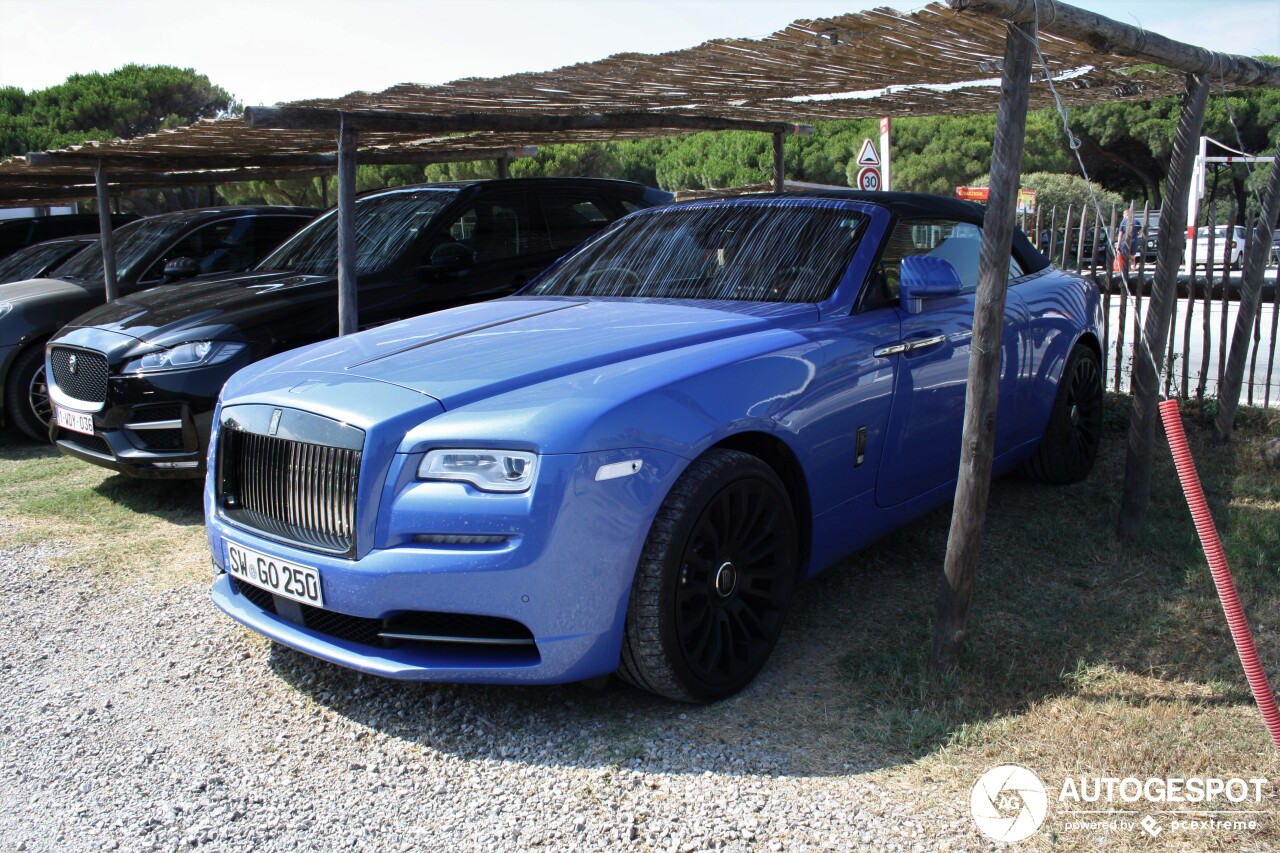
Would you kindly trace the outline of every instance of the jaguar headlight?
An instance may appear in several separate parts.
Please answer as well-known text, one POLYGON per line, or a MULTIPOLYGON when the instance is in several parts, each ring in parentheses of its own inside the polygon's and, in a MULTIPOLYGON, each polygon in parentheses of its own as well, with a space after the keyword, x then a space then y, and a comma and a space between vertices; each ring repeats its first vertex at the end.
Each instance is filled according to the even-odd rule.
POLYGON ((246 344, 237 342, 197 341, 150 353, 128 363, 123 370, 127 373, 138 372, 144 373, 214 365, 227 361, 245 349, 246 344))
POLYGON ((466 482, 483 491, 512 493, 527 491, 533 482, 537 467, 537 455, 530 452, 507 450, 479 449, 438 449, 429 451, 419 465, 418 476, 424 480, 441 480, 466 482))

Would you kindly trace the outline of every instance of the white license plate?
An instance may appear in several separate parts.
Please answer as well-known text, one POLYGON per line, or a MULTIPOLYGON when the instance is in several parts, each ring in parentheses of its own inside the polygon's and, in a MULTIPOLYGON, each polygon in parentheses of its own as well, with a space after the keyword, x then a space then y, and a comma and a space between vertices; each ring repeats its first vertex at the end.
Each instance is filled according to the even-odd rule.
POLYGON ((324 606, 318 569, 295 564, 251 550, 224 538, 227 571, 237 578, 286 598, 318 607, 324 606))
POLYGON ((93 420, 92 414, 71 410, 58 406, 56 410, 56 421, 59 426, 80 433, 90 435, 94 435, 93 420))

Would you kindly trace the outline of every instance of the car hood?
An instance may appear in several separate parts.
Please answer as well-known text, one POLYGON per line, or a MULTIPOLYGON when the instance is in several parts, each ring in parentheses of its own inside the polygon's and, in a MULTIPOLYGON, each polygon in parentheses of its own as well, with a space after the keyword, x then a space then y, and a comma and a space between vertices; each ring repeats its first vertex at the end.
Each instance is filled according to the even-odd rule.
POLYGON ((0 301, 13 302, 52 297, 62 295, 80 297, 102 290, 100 284, 91 283, 81 284, 65 280, 49 278, 41 278, 0 284, 0 301))
POLYGON ((283 354, 249 369, 244 392, 264 391, 266 383, 278 382, 289 388, 303 374, 336 374, 392 384, 435 398, 450 410, 518 388, 589 371, 604 373, 628 361, 816 320, 819 312, 815 305, 529 297, 512 297, 443 311, 283 354))
POLYGON ((273 319, 280 311, 298 307, 302 291, 309 288, 320 298, 331 297, 337 280, 329 276, 307 276, 284 272, 254 272, 227 276, 197 279, 177 284, 159 286, 138 292, 98 307, 76 318, 68 328, 93 327, 156 343, 168 343, 170 339, 189 340, 191 331, 224 325, 245 325, 273 319), (281 298, 273 298, 274 294, 289 294, 281 298))

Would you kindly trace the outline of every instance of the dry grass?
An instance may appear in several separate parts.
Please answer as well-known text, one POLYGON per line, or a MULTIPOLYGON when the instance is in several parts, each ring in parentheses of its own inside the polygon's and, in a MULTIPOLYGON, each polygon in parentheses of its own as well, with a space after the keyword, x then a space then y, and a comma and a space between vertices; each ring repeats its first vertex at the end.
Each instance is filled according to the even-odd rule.
MULTIPOLYGON (((802 587, 781 644, 759 681, 735 698, 703 708, 677 708, 615 685, 600 695, 575 686, 553 689, 449 688, 477 705, 493 701, 538 715, 559 696, 571 696, 578 714, 605 732, 604 743, 584 743, 584 760, 648 769, 645 747, 681 712, 688 736, 725 747, 729 772, 865 779, 968 827, 969 791, 983 772, 1001 763, 1033 769, 1050 789, 1051 803, 1066 776, 1266 777, 1272 782, 1259 829, 1244 834, 1166 831, 1155 841, 1139 831, 1106 834, 1067 830, 1066 816, 1052 809, 1044 830, 1018 846, 1020 850, 1280 849, 1276 816, 1280 763, 1252 702, 1165 446, 1157 445, 1152 507, 1142 540, 1122 545, 1112 538, 1123 473, 1125 403, 1111 400, 1102 459, 1088 482, 1057 489, 1008 478, 994 484, 962 670, 949 678, 934 677, 924 665, 950 510, 941 508, 802 587)), ((69 545, 64 562, 91 571, 99 583, 205 584, 208 561, 195 484, 134 482, 0 435, 0 546, 51 538, 69 545)), ((1280 473, 1263 467, 1256 454, 1261 441, 1280 434, 1280 412, 1245 412, 1234 445, 1215 448, 1200 413, 1192 408, 1185 415, 1198 466, 1264 661, 1280 681, 1280 473)), ((307 664, 308 676, 338 697, 360 681, 338 668, 307 664)), ((300 667, 302 656, 279 653, 300 667)))
POLYGON ((141 578, 158 587, 172 587, 207 577, 209 563, 198 482, 137 481, 58 454, 52 447, 35 445, 11 432, 0 432, 0 519, 7 523, 0 533, 0 547, 48 541, 66 545, 65 555, 55 558, 59 564, 89 571, 95 582, 122 583, 141 578))

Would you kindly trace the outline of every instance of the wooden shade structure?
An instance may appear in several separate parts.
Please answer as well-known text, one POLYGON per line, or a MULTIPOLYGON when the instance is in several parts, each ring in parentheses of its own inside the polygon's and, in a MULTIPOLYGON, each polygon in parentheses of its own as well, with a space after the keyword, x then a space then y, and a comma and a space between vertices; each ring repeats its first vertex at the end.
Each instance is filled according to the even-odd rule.
MULTIPOLYGON (((357 156, 360 163, 424 163, 454 160, 501 160, 526 146, 625 139, 730 128, 786 133, 812 121, 920 115, 989 113, 997 110, 1006 24, 988 12, 991 4, 933 4, 910 14, 883 9, 816 20, 800 20, 763 39, 717 39, 689 49, 654 55, 625 53, 556 70, 430 85, 404 84, 382 91, 247 110, 248 121, 231 116, 127 140, 95 143, 0 162, 0 204, 31 204, 96 194, 93 172, 104 164, 109 191, 151 186, 195 185, 331 173, 336 168, 338 115, 348 114, 347 127, 359 132, 357 156)), ((1183 91, 1181 73, 1131 67, 1153 58, 1140 50, 1123 53, 1122 39, 1091 43, 1087 33, 1064 32, 1070 7, 1041 1, 1043 12, 1040 31, 1042 54, 1065 105, 1077 107, 1114 99, 1146 100, 1183 91)), ((1199 51, 1218 67, 1247 70, 1227 78, 1232 86, 1275 85, 1275 70, 1253 60, 1199 51)), ((1041 69, 1034 68, 1028 103, 1034 109, 1054 104, 1041 69)), ((1032 4, 1012 2, 1023 14, 1032 4)))

